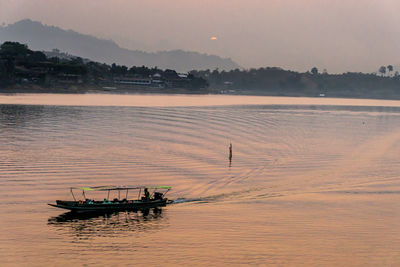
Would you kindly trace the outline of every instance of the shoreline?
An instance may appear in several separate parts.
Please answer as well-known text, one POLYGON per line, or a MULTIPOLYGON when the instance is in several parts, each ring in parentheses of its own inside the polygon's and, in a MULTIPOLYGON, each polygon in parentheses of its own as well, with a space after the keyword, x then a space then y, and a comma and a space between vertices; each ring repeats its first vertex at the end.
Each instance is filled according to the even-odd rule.
POLYGON ((264 92, 261 90, 235 90, 234 92, 220 93, 224 90, 212 89, 190 90, 183 88, 155 88, 151 87, 119 88, 112 89, 100 86, 78 85, 46 87, 35 85, 26 85, 16 84, 16 85, 0 88, 0 94, 83 94, 99 94, 122 95, 210 95, 233 96, 249 96, 272 97, 310 98, 325 99, 323 98, 344 99, 354 99, 377 100, 400 100, 400 96, 390 96, 371 94, 372 95, 358 94, 329 94, 322 96, 314 94, 308 94, 292 92, 283 92, 275 93, 270 91, 264 92))
POLYGON ((204 94, 200 95, 186 94, 125 94, 101 93, 90 93, 73 94, 33 93, 0 94, 0 105, 31 105, 54 106, 109 106, 132 107, 185 107, 238 106, 258 105, 271 106, 332 106, 375 107, 400 108, 400 100, 369 99, 306 97, 259 96, 220 95, 214 94, 204 94))
POLYGON ((27 93, 40 94, 42 93, 47 94, 74 94, 97 93, 104 93, 127 94, 208 94, 210 93, 208 89, 194 90, 190 90, 183 88, 165 88, 143 87, 139 87, 129 88, 123 87, 111 89, 107 87, 84 85, 57 86, 51 87, 45 87, 37 85, 25 85, 17 84, 10 86, 0 88, 0 94, 4 93, 7 94, 23 94, 27 93))

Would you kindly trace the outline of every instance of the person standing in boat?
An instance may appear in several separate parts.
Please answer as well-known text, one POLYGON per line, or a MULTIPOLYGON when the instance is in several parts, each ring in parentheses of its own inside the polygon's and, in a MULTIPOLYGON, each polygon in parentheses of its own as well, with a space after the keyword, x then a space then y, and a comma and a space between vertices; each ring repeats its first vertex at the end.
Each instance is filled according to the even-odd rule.
POLYGON ((147 187, 146 189, 145 187, 144 192, 144 196, 146 201, 150 200, 150 194, 147 187))
POLYGON ((229 160, 231 163, 232 159, 232 143, 230 143, 229 150, 229 160))

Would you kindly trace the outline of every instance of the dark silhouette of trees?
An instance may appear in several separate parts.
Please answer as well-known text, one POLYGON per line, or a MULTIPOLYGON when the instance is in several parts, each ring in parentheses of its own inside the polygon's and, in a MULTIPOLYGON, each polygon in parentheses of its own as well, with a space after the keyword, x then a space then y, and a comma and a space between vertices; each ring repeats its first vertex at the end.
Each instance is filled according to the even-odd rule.
POLYGON ((389 97, 400 98, 400 78, 380 77, 375 74, 355 73, 351 72, 340 74, 331 74, 325 73, 320 75, 316 75, 309 72, 302 73, 276 68, 267 67, 267 68, 252 69, 248 70, 214 71, 207 70, 203 71, 190 71, 196 76, 201 77, 208 81, 211 91, 238 94, 274 95, 289 96, 319 96, 323 94, 327 96, 346 97, 389 97))
POLYGON ((16 42, 4 42, 0 47, 0 86, 23 82, 33 83, 50 86, 55 83, 62 81, 68 83, 90 83, 95 85, 102 84, 113 83, 114 79, 127 78, 125 79, 144 78, 148 79, 157 73, 158 81, 168 81, 169 87, 175 86, 192 90, 202 88, 206 88, 208 84, 206 80, 200 77, 194 75, 184 76, 180 77, 175 70, 161 70, 156 67, 152 68, 134 66, 130 68, 126 66, 114 64, 110 65, 85 60, 79 57, 65 58, 54 57, 48 58, 43 52, 30 50, 27 45, 16 42))
POLYGON ((387 68, 387 69, 389 73, 389 76, 390 74, 393 70, 393 66, 392 65, 388 65, 387 68))
POLYGON ((317 75, 318 73, 318 69, 315 67, 314 66, 311 70, 311 72, 313 75, 317 75))
POLYGON ((7 41, 8 42, 4 42, 0 47, 2 56, 5 56, 13 58, 19 57, 22 58, 27 56, 28 55, 33 53, 33 51, 29 50, 27 45, 26 44, 22 44, 17 42, 13 42, 7 41))
POLYGON ((110 70, 113 75, 122 76, 127 74, 128 70, 129 69, 125 66, 115 65, 117 64, 113 63, 110 70))
POLYGON ((42 52, 38 51, 35 51, 33 52, 29 55, 27 59, 32 62, 43 62, 47 60, 47 59, 46 55, 42 52))
POLYGON ((382 75, 383 77, 386 73, 386 67, 385 66, 381 66, 379 69, 379 73, 383 74, 382 75))

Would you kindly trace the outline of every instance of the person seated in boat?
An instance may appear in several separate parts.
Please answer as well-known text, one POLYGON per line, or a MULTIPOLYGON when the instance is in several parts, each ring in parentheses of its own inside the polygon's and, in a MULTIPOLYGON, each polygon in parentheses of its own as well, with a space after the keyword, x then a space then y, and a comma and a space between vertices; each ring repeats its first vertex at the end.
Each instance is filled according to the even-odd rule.
POLYGON ((85 199, 85 204, 93 204, 93 200, 89 199, 85 199))
POLYGON ((163 193, 159 192, 154 192, 154 200, 163 200, 163 193))

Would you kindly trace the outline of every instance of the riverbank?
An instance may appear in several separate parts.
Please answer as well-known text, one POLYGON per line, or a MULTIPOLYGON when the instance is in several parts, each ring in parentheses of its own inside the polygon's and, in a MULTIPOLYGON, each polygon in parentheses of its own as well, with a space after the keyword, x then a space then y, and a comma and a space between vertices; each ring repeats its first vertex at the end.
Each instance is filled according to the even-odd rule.
POLYGON ((66 94, 40 93, 26 93, 22 94, 0 94, 0 104, 11 105, 28 105, 51 106, 57 105, 62 106, 115 106, 138 107, 178 107, 201 106, 205 107, 218 106, 246 106, 251 105, 274 106, 288 106, 288 105, 301 107, 308 106, 319 106, 342 107, 346 106, 357 107, 379 107, 400 108, 400 101, 396 100, 368 99, 325 98, 299 97, 279 97, 257 96, 219 95, 207 94, 209 95, 169 94, 124 94, 102 93, 66 94))
POLYGON ((16 85, 0 88, 0 94, 86 94, 90 93, 97 94, 119 94, 124 95, 128 94, 171 95, 216 95, 239 96, 252 96, 302 98, 333 98, 340 99, 344 98, 353 99, 400 100, 400 94, 396 94, 392 92, 386 92, 383 90, 365 93, 355 92, 335 92, 323 94, 319 94, 315 92, 303 93, 305 92, 288 92, 276 91, 250 90, 221 90, 217 89, 199 90, 195 91, 182 88, 160 88, 138 87, 107 87, 84 85, 74 85, 64 86, 46 87, 32 84, 26 85, 16 84, 16 85))
POLYGON ((35 85, 36 84, 16 84, 14 85, 0 88, 0 93, 11 94, 23 94, 27 93, 50 94, 74 94, 97 93, 103 93, 126 94, 208 94, 211 92, 207 89, 197 90, 189 90, 185 88, 156 88, 140 86, 130 87, 111 87, 105 86, 83 85, 66 85, 62 86, 58 85, 52 87, 35 85))

